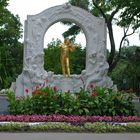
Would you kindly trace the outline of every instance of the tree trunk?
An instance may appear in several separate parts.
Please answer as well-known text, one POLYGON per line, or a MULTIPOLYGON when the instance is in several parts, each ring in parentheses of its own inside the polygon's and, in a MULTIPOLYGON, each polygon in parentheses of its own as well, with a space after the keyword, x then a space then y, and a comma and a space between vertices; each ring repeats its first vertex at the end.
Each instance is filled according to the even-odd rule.
POLYGON ((112 24, 109 20, 107 23, 108 32, 109 32, 110 43, 111 47, 111 51, 108 58, 109 70, 110 73, 112 70, 112 66, 111 68, 115 55, 115 44, 114 37, 113 33, 112 24))

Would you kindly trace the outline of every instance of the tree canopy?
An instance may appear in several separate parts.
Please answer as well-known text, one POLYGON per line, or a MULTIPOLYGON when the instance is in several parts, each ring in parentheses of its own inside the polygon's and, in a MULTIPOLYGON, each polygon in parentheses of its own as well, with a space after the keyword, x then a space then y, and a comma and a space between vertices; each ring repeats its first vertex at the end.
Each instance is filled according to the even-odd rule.
MULTIPOLYGON (((124 1, 120 0, 69 0, 69 2, 73 5, 83 8, 88 11, 95 16, 104 18, 106 23, 109 35, 111 49, 109 55, 108 59, 109 67, 109 71, 111 71, 114 69, 118 62, 119 61, 121 52, 122 44, 126 37, 132 35, 139 26, 139 24, 137 23, 139 20, 139 7, 137 4, 138 0, 133 0, 135 1, 129 0, 124 1), (122 38, 120 42, 119 48, 119 52, 116 57, 116 47, 114 35, 113 30, 113 25, 115 24, 123 28, 124 33, 122 38), (135 30, 130 33, 129 32, 130 25, 135 30), (132 17, 128 20, 127 16, 129 16, 128 12, 129 14, 130 12, 131 16, 132 17), (133 9, 135 5, 136 10, 134 10, 133 9), (135 19, 131 18, 135 16, 135 19), (131 10, 133 10, 133 13, 132 12, 131 10), (132 6, 131 4, 132 2, 132 6)), ((70 35, 79 33, 79 30, 78 32, 76 31, 80 29, 79 28, 77 29, 73 26, 69 29, 71 32, 68 31, 64 33, 65 37, 70 36, 70 35)))
POLYGON ((120 21, 121 26, 131 25, 133 29, 136 29, 140 27, 140 1, 138 0, 126 0, 123 2, 125 7, 123 11, 122 11, 120 15, 121 21, 120 19, 121 23, 120 21))
POLYGON ((140 47, 136 46, 131 46, 129 47, 124 47, 122 48, 122 52, 119 63, 118 64, 114 69, 111 74, 110 76, 111 76, 115 83, 116 84, 117 84, 119 89, 122 90, 127 90, 131 88, 134 89, 134 90, 137 94, 138 95, 140 96, 140 65, 139 66, 140 58, 140 47))
POLYGON ((23 59, 22 56, 23 51, 23 47, 22 43, 18 42, 21 37, 22 30, 21 29, 21 24, 18 16, 13 15, 7 8, 9 0, 0 0, 0 89, 2 88, 6 88, 10 86, 11 82, 13 82, 17 75, 18 74, 21 72, 22 67, 22 63, 23 59))

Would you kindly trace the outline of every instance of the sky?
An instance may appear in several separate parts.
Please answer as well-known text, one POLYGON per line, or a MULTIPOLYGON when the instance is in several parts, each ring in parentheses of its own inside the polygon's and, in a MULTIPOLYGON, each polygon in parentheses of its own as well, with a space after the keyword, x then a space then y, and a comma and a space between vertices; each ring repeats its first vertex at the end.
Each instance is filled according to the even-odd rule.
MULTIPOLYGON (((8 9, 15 15, 18 15, 23 26, 23 31, 24 29, 24 22, 27 18, 27 15, 34 15, 39 13, 49 8, 54 6, 63 4, 69 1, 67 0, 10 0, 9 3, 8 9)), ((59 38, 62 42, 63 40, 62 33, 68 29, 68 27, 63 25, 59 23, 56 23, 50 27, 46 33, 45 37, 44 38, 44 47, 46 47, 48 43, 52 41, 53 37, 54 39, 59 38)), ((122 34, 123 34, 122 29, 118 28, 119 27, 114 27, 114 35, 116 43, 116 47, 118 48, 120 40, 121 40, 122 34)), ((130 42, 130 45, 140 45, 140 42, 138 34, 136 34, 128 38, 130 42)), ((86 40, 84 34, 79 34, 76 40, 76 43, 81 44, 84 46, 86 45, 86 40)), ((107 37, 107 48, 110 49, 109 40, 107 37)), ((21 40, 22 42, 23 40, 24 36, 21 40)))

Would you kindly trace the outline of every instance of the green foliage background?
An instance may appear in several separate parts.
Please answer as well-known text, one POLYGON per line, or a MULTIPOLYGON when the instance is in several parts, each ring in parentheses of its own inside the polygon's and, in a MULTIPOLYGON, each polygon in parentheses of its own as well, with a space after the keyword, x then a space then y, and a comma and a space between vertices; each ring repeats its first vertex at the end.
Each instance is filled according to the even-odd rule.
POLYGON ((20 73, 21 73, 23 60, 23 44, 18 41, 21 37, 21 33, 22 33, 20 20, 18 16, 17 15, 13 15, 7 8, 9 0, 1 0, 0 3, 0 89, 4 88, 8 88, 10 86, 11 82, 15 81, 16 76, 20 73))
POLYGON ((119 90, 127 90, 131 88, 135 91, 138 96, 140 96, 140 47, 136 46, 133 46, 129 47, 123 47, 122 49, 121 58, 118 64, 115 68, 110 75, 114 81, 114 83, 118 85, 119 90))
MULTIPOLYGON (((48 44, 47 48, 44 49, 45 54, 44 57, 44 68, 48 71, 52 71, 56 74, 62 74, 60 59, 60 48, 57 47, 62 43, 58 38, 56 41, 54 40, 48 44)), ((71 74, 80 74, 82 70, 86 69, 85 68, 85 63, 86 53, 86 49, 82 49, 82 46, 79 46, 81 47, 75 49, 75 51, 70 54, 70 68, 71 74)))

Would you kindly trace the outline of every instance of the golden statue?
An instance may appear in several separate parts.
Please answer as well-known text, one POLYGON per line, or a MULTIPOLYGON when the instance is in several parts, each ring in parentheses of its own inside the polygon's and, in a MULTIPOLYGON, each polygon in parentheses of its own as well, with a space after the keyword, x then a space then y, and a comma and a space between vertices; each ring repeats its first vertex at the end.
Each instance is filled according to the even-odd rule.
POLYGON ((68 38, 65 38, 64 41, 64 43, 63 43, 58 47, 61 48, 61 54, 60 58, 62 70, 63 75, 66 77, 70 77, 70 71, 69 60, 69 56, 70 52, 74 51, 76 47, 79 47, 74 45, 73 45, 68 38))

